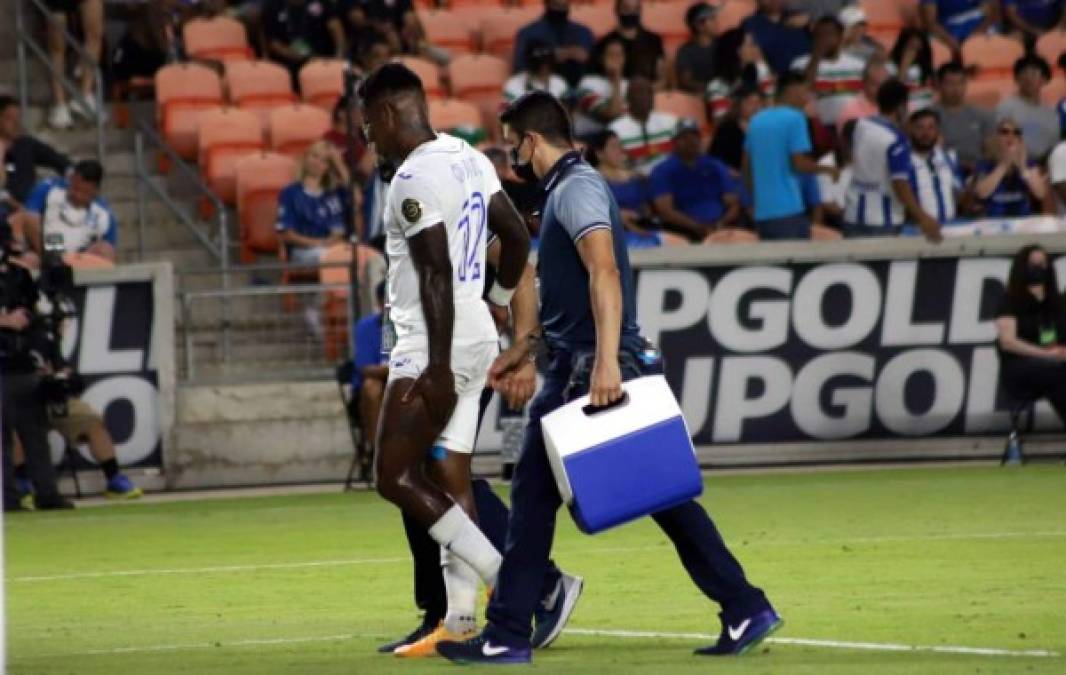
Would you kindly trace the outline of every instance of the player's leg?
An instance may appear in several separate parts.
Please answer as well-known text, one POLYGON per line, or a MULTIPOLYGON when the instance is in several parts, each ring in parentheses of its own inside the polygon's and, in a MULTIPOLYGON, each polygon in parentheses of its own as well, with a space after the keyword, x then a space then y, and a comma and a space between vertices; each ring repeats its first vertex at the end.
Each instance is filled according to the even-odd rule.
POLYGON ((406 539, 413 559, 414 587, 415 606, 423 613, 421 623, 403 638, 378 646, 378 653, 393 653, 401 647, 418 642, 436 630, 444 619, 447 609, 447 602, 440 560, 441 546, 429 536, 428 530, 404 512, 402 516, 406 539))

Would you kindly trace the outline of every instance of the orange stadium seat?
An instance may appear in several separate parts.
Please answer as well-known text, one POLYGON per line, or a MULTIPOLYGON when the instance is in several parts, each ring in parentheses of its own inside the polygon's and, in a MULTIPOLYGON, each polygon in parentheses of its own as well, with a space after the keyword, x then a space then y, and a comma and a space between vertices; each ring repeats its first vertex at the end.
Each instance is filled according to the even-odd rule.
POLYGON ((249 45, 246 29, 240 21, 227 17, 219 16, 211 19, 200 18, 189 20, 181 29, 186 52, 190 58, 195 59, 226 61, 237 60, 242 61, 255 59, 254 53, 249 45))
POLYGON ((225 77, 229 98, 232 103, 242 109, 252 111, 259 116, 263 129, 268 124, 270 111, 274 108, 295 102, 296 98, 291 87, 291 78, 288 70, 273 62, 261 60, 244 62, 230 62, 226 64, 225 77))
POLYGON ((427 96, 430 100, 445 97, 445 92, 441 80, 439 67, 431 61, 422 58, 410 56, 404 56, 397 59, 417 74, 421 80, 427 96))
MULTIPOLYGON (((347 302, 349 292, 347 288, 339 288, 326 291, 324 305, 322 309, 324 333, 324 346, 326 357, 334 362, 344 354, 349 337, 348 328, 349 324, 347 302)), ((329 286, 348 286, 350 279, 350 264, 352 260, 352 247, 348 244, 335 244, 324 251, 320 259, 322 266, 319 270, 319 280, 321 284, 329 286)), ((379 252, 367 245, 359 245, 357 249, 357 272, 361 284, 367 283, 366 269, 370 261, 381 256, 379 252)))
POLYGON ((337 59, 314 59, 302 67, 298 76, 302 97, 305 102, 322 108, 331 111, 338 100, 343 94, 345 61, 337 59))
MULTIPOLYGON (((930 41, 934 69, 951 61, 953 56, 949 48, 939 40, 933 40, 930 41)), ((892 49, 890 45, 887 49, 892 49)))
POLYGON ((706 105, 703 98, 699 96, 678 91, 665 91, 656 93, 654 103, 655 111, 670 113, 680 118, 690 118, 697 121, 704 133, 709 131, 706 114, 706 105))
POLYGON ((480 109, 484 126, 490 138, 499 139, 498 116, 503 101, 502 92, 503 86, 510 75, 510 66, 501 58, 485 54, 458 56, 449 63, 449 76, 452 92, 454 97, 475 105, 480 109))
MULTIPOLYGON (((617 26, 617 19, 612 2, 605 4, 593 4, 581 5, 573 7, 571 13, 573 20, 586 26, 591 30, 596 38, 600 39, 612 31, 617 26)), ((651 5, 645 5, 643 15, 646 19, 651 5)))
POLYGON ((331 114, 317 107, 303 104, 297 104, 274 109, 271 113, 268 131, 270 148, 275 152, 297 158, 312 144, 322 139, 331 126, 331 114))
POLYGON ((192 160, 196 158, 198 149, 197 126, 199 113, 206 109, 220 106, 224 101, 221 80, 215 71, 203 65, 184 63, 164 66, 154 76, 157 106, 157 124, 164 139, 183 159, 192 160))
POLYGON ((429 102, 429 112, 430 122, 435 129, 456 135, 464 139, 472 145, 478 145, 486 140, 487 134, 480 109, 472 103, 453 98, 447 99, 433 100, 429 102))
POLYGON ((717 17, 718 32, 724 32, 739 27, 744 20, 755 12, 756 8, 755 2, 751 0, 725 0, 720 6, 720 10, 717 17))
POLYGON ((976 106, 988 109, 994 109, 1002 99, 1012 94, 1015 90, 1015 82, 1011 79, 1004 78, 1002 79, 987 79, 970 81, 967 86, 966 101, 976 106))
POLYGON ((236 108, 219 108, 201 113, 199 127, 199 163, 206 182, 226 204, 234 204, 236 196, 235 165, 239 159, 263 148, 263 130, 258 116, 253 112, 236 108))
POLYGON ((510 63, 512 59, 517 33, 526 25, 537 19, 542 13, 542 5, 527 7, 519 7, 492 9, 486 9, 483 16, 482 31, 482 48, 484 52, 503 58, 510 63))
POLYGON ((430 43, 437 47, 447 50, 453 55, 477 53, 477 44, 476 35, 478 26, 475 22, 471 21, 481 10, 476 8, 450 9, 419 10, 418 15, 426 36, 430 43))
POLYGON ((663 40, 666 53, 671 59, 680 46, 690 38, 690 32, 685 20, 685 15, 691 3, 686 0, 678 1, 674 0, 667 2, 661 2, 646 4, 643 8, 643 25, 649 30, 659 34, 663 40))
POLYGON ((1013 66, 1016 60, 1024 56, 1024 48, 1021 43, 1013 39, 996 35, 973 35, 962 44, 962 55, 964 63, 968 66, 977 66, 977 79, 1011 79, 1013 66))
POLYGON ((1046 33, 1038 39, 1035 46, 1037 53, 1047 60, 1053 69, 1057 68, 1057 62, 1061 55, 1066 52, 1066 31, 1060 30, 1054 30, 1046 33))
POLYGON ((258 253, 275 253, 279 247, 276 228, 278 195, 283 188, 296 180, 296 160, 277 153, 261 152, 242 157, 235 165, 237 204, 239 224, 240 258, 243 263, 254 263, 258 253))

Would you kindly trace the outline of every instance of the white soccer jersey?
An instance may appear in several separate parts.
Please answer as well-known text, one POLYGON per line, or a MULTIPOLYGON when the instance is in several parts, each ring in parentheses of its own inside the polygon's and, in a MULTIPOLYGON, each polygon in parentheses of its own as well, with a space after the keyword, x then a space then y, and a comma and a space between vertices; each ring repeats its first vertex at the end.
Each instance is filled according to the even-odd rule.
POLYGON ((918 200, 924 211, 932 215, 942 224, 953 221, 958 213, 955 196, 962 188, 961 180, 954 154, 945 150, 941 147, 936 147, 927 155, 922 155, 917 152, 911 153, 914 167, 914 182, 918 200))
POLYGON ((495 326, 483 298, 489 199, 502 188, 493 166, 487 158, 460 138, 439 133, 437 139, 417 147, 399 167, 389 187, 385 209, 386 251, 388 259, 388 302, 399 345, 425 343, 427 336, 417 273, 410 256, 408 239, 442 222, 446 229, 453 274, 454 320, 453 347, 498 340, 495 326))
POLYGON ((856 126, 853 145, 853 174, 846 201, 845 222, 854 225, 880 226, 889 227, 903 225, 905 218, 904 208, 895 195, 892 185, 893 180, 910 180, 913 187, 914 173, 909 144, 901 132, 882 117, 860 119, 856 126))

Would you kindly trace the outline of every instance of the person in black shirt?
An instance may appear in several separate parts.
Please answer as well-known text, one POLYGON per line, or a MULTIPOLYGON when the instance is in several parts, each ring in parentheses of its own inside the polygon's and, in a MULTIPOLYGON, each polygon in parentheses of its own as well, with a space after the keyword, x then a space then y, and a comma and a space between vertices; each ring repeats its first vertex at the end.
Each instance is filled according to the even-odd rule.
POLYGON ((703 96, 707 86, 714 75, 715 36, 717 32, 717 8, 704 2, 699 2, 689 7, 685 19, 692 36, 690 40, 683 44, 678 50, 675 60, 675 70, 679 88, 687 92, 703 96))
POLYGON ((346 51, 344 31, 332 0, 266 0, 262 13, 262 24, 266 51, 269 58, 285 66, 292 72, 294 86, 298 86, 297 75, 300 68, 312 57, 342 57, 346 51))
POLYGON ((1062 420, 1066 423, 1066 306, 1060 293, 1055 271, 1045 250, 1036 244, 1022 248, 1015 256, 1009 273, 1007 289, 996 314, 997 344, 1001 362, 1001 380, 1007 392, 1013 397, 1024 400, 1047 398, 1062 420))
POLYGON ((737 172, 741 171, 747 127, 752 117, 765 106, 765 96, 757 86, 742 84, 732 95, 732 107, 719 123, 709 147, 708 154, 718 159, 737 172))
POLYGON ((59 174, 65 173, 71 164, 70 159, 35 137, 23 134, 20 110, 14 97, 0 95, 0 159, 4 160, 0 168, 0 202, 5 201, 13 208, 19 208, 25 201, 37 181, 37 167, 47 167, 59 174))
POLYGON ((645 77, 658 85, 665 84, 665 54, 662 38, 657 34, 647 30, 640 24, 641 0, 616 0, 615 11, 618 18, 618 26, 598 42, 594 50, 593 61, 599 60, 599 55, 605 44, 613 39, 622 41, 626 51, 626 63, 624 77, 645 77))

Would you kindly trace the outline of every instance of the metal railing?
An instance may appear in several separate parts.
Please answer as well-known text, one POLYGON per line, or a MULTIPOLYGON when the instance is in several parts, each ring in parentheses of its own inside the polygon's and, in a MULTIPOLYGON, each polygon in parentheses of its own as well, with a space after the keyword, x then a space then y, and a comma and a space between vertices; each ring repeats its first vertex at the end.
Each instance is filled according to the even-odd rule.
MULTIPOLYGON (((45 66, 52 77, 57 79, 62 87, 72 99, 80 100, 88 110, 87 101, 82 91, 63 73, 56 70, 47 51, 34 39, 26 20, 26 12, 23 6, 23 1, 36 9, 37 13, 47 21, 52 13, 41 0, 12 0, 15 7, 15 18, 17 41, 16 49, 20 106, 24 112, 29 108, 29 81, 27 51, 45 66)), ((104 161, 106 146, 106 120, 103 78, 100 64, 91 57, 82 45, 64 26, 61 30, 66 49, 72 49, 82 61, 82 68, 91 68, 93 72, 97 105, 95 112, 96 140, 96 154, 99 161, 104 161)))

